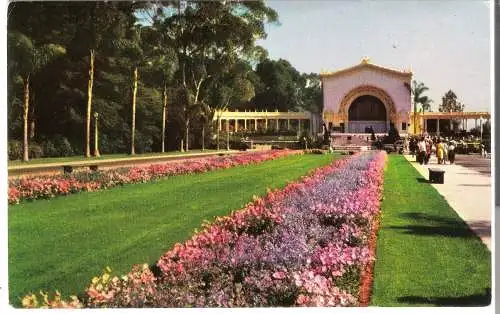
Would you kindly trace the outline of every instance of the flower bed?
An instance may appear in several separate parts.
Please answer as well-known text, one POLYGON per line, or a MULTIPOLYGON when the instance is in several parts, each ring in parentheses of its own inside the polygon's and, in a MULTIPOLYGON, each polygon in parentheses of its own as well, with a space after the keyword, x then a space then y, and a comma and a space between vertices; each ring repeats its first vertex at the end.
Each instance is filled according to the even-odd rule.
POLYGON ((133 183, 146 182, 168 176, 207 172, 211 170, 222 169, 243 165, 254 164, 287 156, 302 153, 302 151, 284 150, 278 151, 268 151, 253 153, 248 153, 224 157, 210 157, 178 161, 161 164, 153 164, 146 166, 142 166, 127 168, 123 168, 92 172, 85 171, 71 174, 34 177, 9 180, 8 200, 10 204, 14 204, 18 203, 22 200, 31 200, 45 198, 50 198, 60 195, 65 195, 85 191, 92 191, 110 188, 115 186, 133 183))
MULTIPOLYGON (((153 268, 136 266, 126 277, 110 279, 109 269, 100 277, 95 277, 87 291, 88 298, 85 302, 86 307, 234 307, 317 306, 359 306, 360 272, 375 259, 369 247, 371 231, 379 212, 385 159, 385 152, 371 152, 359 154, 337 161, 326 167, 318 169, 300 181, 290 184, 282 190, 270 191, 265 198, 257 198, 243 209, 204 225, 203 229, 183 244, 177 244, 169 251, 164 254, 153 268)), ((23 301, 26 307, 34 307, 36 297, 29 295, 23 301)), ((63 306, 59 300, 53 303, 45 302, 47 307, 63 306)))

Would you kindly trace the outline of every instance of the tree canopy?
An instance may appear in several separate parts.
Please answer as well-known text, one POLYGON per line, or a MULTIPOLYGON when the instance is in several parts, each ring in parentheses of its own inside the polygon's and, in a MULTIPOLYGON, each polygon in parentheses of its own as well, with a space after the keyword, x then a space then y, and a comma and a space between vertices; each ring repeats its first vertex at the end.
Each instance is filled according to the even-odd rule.
POLYGON ((8 118, 9 147, 12 151, 11 158, 16 158, 16 150, 23 136, 23 82, 19 78, 33 67, 32 61, 44 62, 41 58, 31 59, 22 53, 12 51, 27 45, 54 52, 62 48, 66 52, 32 72, 29 84, 31 110, 28 116, 33 135, 30 139, 32 157, 84 154, 89 105, 92 112, 99 112, 100 153, 122 153, 130 151, 132 132, 135 136, 135 151, 142 153, 162 150, 162 116, 166 117, 166 150, 178 149, 181 138, 191 147, 200 145, 201 126, 209 125, 214 109, 225 105, 231 109, 306 110, 321 112, 321 91, 319 77, 316 73, 301 73, 285 60, 270 60, 266 50, 256 44, 257 40, 266 38, 265 24, 278 22, 278 14, 263 1, 222 1, 75 2, 71 6, 58 2, 12 2, 9 6, 8 25, 9 41, 8 118), (133 113, 131 105, 134 94, 134 72, 137 67, 135 128, 131 127, 133 113), (93 64, 92 88, 89 88, 89 67, 93 64))

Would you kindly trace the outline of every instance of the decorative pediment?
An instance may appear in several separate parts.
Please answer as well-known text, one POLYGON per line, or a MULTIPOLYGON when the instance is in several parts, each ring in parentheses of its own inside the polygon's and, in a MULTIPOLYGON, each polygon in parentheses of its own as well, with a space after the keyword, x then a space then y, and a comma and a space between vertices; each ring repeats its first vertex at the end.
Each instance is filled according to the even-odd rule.
POLYGON ((400 78, 409 79, 411 80, 412 74, 411 70, 398 70, 385 67, 378 65, 373 64, 367 56, 361 60, 361 63, 352 67, 331 72, 327 71, 320 71, 320 78, 328 78, 335 77, 347 74, 361 71, 366 69, 382 73, 389 75, 396 76, 400 78))

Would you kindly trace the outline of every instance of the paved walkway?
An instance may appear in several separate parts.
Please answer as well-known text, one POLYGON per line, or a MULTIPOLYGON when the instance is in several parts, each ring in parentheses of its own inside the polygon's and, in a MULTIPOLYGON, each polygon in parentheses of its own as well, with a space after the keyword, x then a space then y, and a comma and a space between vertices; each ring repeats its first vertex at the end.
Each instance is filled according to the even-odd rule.
POLYGON ((444 184, 432 184, 436 189, 447 201, 450 205, 467 224, 481 239, 491 251, 491 227, 492 205, 491 197, 492 189, 491 175, 489 175, 466 166, 456 164, 452 165, 441 165, 437 164, 437 159, 433 155, 428 165, 421 165, 415 162, 415 158, 409 155, 404 155, 424 178, 428 179, 429 175, 428 168, 437 168, 445 171, 444 184))

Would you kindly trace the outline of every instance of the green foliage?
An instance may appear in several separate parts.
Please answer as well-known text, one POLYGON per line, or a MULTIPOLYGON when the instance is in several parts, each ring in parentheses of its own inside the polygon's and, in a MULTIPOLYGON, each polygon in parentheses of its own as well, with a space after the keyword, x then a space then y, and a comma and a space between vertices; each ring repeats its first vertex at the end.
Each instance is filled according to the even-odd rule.
MULTIPOLYGON (((215 108, 248 109, 271 109, 321 111, 322 100, 318 74, 301 74, 285 60, 274 61, 267 59, 267 51, 255 42, 266 37, 265 24, 278 22, 278 14, 262 1, 214 1, 208 2, 190 1, 166 2, 78 2, 70 6, 63 3, 29 2, 10 3, 8 22, 8 129, 9 139, 21 140, 23 132, 22 116, 23 76, 31 72, 30 121, 35 121, 35 137, 29 141, 43 143, 44 155, 60 156, 83 153, 87 98, 88 73, 90 50, 95 51, 95 63, 92 110, 99 113, 100 149, 102 153, 123 153, 128 151, 131 135, 131 85, 134 66, 139 66, 139 83, 137 97, 136 130, 138 152, 160 151, 161 145, 161 118, 164 101, 163 92, 167 93, 167 150, 179 149, 180 139, 185 137, 186 126, 190 127, 190 148, 201 148, 201 132, 208 138, 213 132, 212 121, 215 108), (56 144, 56 138, 65 138, 66 144, 56 144)), ((93 140, 93 125, 90 138, 93 140)))
POLYGON ((439 107, 439 111, 442 112, 463 112, 465 106, 460 102, 457 99, 457 95, 451 90, 449 90, 442 98, 442 102, 439 107))

